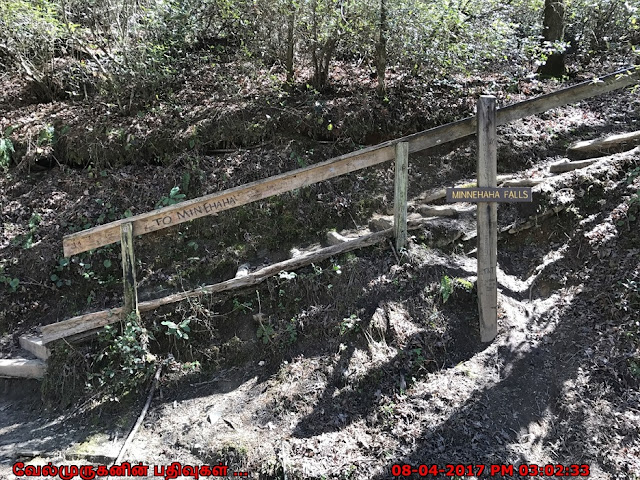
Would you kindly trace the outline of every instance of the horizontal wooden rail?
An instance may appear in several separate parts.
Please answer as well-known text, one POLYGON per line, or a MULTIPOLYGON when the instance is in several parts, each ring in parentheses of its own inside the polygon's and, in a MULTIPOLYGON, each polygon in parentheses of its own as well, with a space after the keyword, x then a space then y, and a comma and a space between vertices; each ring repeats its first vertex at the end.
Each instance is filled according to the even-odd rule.
POLYGON ((598 78, 569 87, 544 95, 501 108, 497 113, 497 124, 502 125, 518 119, 537 114, 568 104, 574 103, 636 84, 640 81, 640 67, 632 67, 598 78))
MULTIPOLYGON (((321 261, 346 252, 380 243, 394 235, 394 228, 369 234, 332 246, 328 247, 264 267, 247 275, 228 280, 212 285, 200 287, 193 290, 177 293, 158 299, 140 302, 138 308, 140 312, 151 311, 165 305, 178 302, 189 298, 256 285, 273 276, 283 271, 294 270, 312 263, 321 261)), ((116 308, 90 313, 41 327, 44 344, 94 329, 119 321, 123 312, 122 306, 116 308)), ((416 229, 426 224, 427 219, 420 219, 408 222, 408 229, 416 229)))
MULTIPOLYGON (((120 241, 120 228, 123 223, 133 223, 133 235, 141 235, 253 202, 382 163, 394 159, 395 143, 409 142, 409 153, 423 150, 475 134, 476 128, 476 117, 465 119, 343 155, 320 163, 167 207, 65 236, 63 240, 64 253, 66 257, 120 241)), ((615 73, 500 109, 497 113, 497 124, 502 125, 514 120, 632 85, 640 80, 640 71, 633 68, 615 73)))

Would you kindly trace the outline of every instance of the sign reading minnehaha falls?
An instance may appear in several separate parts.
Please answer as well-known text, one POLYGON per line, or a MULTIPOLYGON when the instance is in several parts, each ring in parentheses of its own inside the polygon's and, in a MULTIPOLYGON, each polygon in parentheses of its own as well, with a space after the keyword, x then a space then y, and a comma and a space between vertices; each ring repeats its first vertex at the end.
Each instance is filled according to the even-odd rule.
POLYGON ((477 188, 447 188, 447 202, 468 202, 477 203, 477 286, 481 341, 486 342, 492 341, 497 334, 497 202, 532 202, 532 192, 530 187, 497 188, 497 145, 496 122, 496 99, 492 96, 481 96, 478 103, 477 120, 478 161, 477 168, 477 188))
POLYGON ((447 202, 451 203, 456 202, 523 202, 532 202, 531 191, 531 187, 496 188, 486 187, 480 187, 478 188, 447 188, 447 202))

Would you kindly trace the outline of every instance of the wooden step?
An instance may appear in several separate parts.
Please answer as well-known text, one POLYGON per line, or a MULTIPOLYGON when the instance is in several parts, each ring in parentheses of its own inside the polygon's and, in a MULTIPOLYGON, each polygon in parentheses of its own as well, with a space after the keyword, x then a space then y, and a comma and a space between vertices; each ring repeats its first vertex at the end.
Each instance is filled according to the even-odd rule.
POLYGON ((7 377, 29 378, 40 379, 44 377, 46 366, 42 360, 38 359, 14 358, 9 359, 0 359, 0 376, 7 377))
POLYGON ((19 343, 22 349, 26 350, 34 355, 40 359, 46 361, 49 357, 51 353, 49 349, 43 344, 42 336, 28 335, 24 335, 19 338, 19 343))
POLYGON ((640 131, 635 131, 609 136, 605 138, 578 142, 572 145, 567 148, 567 155, 573 159, 582 159, 606 155, 631 149, 640 143, 640 131))

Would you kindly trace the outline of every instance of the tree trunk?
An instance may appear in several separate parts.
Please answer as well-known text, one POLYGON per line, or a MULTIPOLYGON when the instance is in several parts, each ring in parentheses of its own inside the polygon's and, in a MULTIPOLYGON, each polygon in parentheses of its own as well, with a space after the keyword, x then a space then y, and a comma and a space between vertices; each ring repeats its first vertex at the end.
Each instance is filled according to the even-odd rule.
POLYGON ((321 91, 328 85, 330 63, 334 55, 338 40, 337 39, 338 33, 334 32, 328 40, 326 41, 321 50, 320 57, 320 63, 321 69, 316 88, 321 91))
MULTIPOLYGON (((557 41, 562 41, 564 36, 564 19, 565 7, 564 0, 545 0, 544 16, 543 23, 543 38, 546 45, 552 44, 557 41)), ((540 66, 538 71, 542 76, 555 77, 561 77, 566 73, 565 64, 565 53, 553 53, 548 55, 546 63, 540 66)))
POLYGON ((318 19, 317 14, 318 0, 312 0, 311 5, 312 20, 311 31, 311 57, 314 73, 311 82, 318 91, 323 91, 326 87, 328 83, 329 71, 330 64, 340 39, 340 33, 339 26, 334 26, 333 30, 325 40, 321 41, 320 37, 318 19))
POLYGON ((376 50, 375 54, 376 70, 378 81, 377 91, 380 96, 384 95, 386 88, 385 81, 386 65, 387 57, 386 53, 387 33, 388 28, 387 19, 386 0, 380 0, 380 12, 379 23, 376 41, 376 50))
POLYGON ((317 0, 312 0, 311 4, 312 20, 311 45, 312 64, 314 71, 312 82, 315 88, 318 79, 320 70, 320 66, 318 58, 318 45, 319 41, 318 36, 317 8, 317 0))
POLYGON ((287 48, 285 64, 287 77, 286 78, 287 84, 292 84, 294 81, 294 56, 295 38, 294 31, 295 27, 296 7, 294 1, 291 0, 287 17, 287 48))

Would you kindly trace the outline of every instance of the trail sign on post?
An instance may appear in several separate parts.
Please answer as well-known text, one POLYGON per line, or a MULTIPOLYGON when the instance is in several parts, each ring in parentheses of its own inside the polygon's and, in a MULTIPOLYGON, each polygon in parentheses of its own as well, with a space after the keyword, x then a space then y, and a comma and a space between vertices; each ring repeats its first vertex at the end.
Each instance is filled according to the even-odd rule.
POLYGON ((447 202, 469 202, 478 203, 477 214, 477 287, 481 342, 491 342, 497 334, 497 202, 532 202, 531 188, 497 188, 497 145, 496 122, 496 99, 492 96, 481 96, 478 102, 477 113, 478 154, 477 175, 477 188, 447 188, 447 202))

